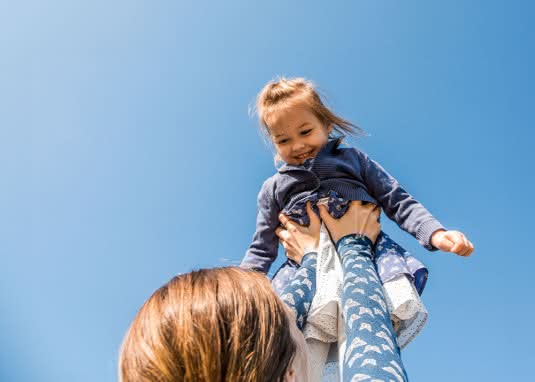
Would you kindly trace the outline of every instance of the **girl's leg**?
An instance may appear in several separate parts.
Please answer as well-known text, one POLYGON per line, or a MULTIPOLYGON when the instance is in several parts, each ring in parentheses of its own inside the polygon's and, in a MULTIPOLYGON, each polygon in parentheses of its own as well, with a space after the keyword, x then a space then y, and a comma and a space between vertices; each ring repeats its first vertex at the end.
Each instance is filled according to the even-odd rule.
POLYGON ((400 352, 387 308, 382 287, 372 260, 371 243, 367 238, 354 235, 343 237, 337 244, 337 249, 341 259, 344 272, 342 302, 345 329, 347 340, 344 358, 343 381, 388 381, 404 382, 408 381, 400 355, 400 352))

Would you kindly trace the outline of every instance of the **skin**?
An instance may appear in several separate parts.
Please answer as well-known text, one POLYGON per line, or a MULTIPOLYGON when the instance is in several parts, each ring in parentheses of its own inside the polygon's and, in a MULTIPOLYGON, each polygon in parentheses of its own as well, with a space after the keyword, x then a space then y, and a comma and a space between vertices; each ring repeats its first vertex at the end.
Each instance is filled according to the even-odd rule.
MULTIPOLYGON (((350 209, 339 219, 332 218, 324 205, 319 205, 320 218, 314 213, 309 202, 306 207, 310 218, 310 225, 307 227, 296 224, 283 214, 278 215, 283 228, 279 227, 276 231, 277 236, 285 249, 289 258, 300 264, 305 253, 316 251, 319 244, 321 221, 325 223, 334 244, 343 237, 350 234, 362 234, 367 236, 374 244, 380 232, 380 224, 378 220, 380 213, 380 208, 372 204, 363 205, 360 201, 351 202, 350 209)), ((307 366, 306 343, 303 335, 297 327, 293 313, 288 308, 287 311, 291 324, 291 335, 298 347, 297 353, 285 377, 286 382, 307 382, 307 366)), ((460 243, 464 235, 457 231, 436 231, 456 236, 456 242, 460 243)), ((468 240, 465 245, 469 249, 464 256, 468 256, 474 249, 468 240)), ((450 242, 445 245, 452 245, 450 242)), ((447 235, 445 240, 449 240, 447 235)))
POLYGON ((304 106, 295 106, 283 109, 273 114, 266 120, 268 127, 271 139, 281 159, 288 164, 297 165, 303 164, 306 159, 315 157, 320 150, 329 140, 329 134, 332 130, 332 126, 325 126, 310 109, 304 106))
MULTIPOLYGON (((304 105, 297 105, 284 108, 270 115, 266 120, 271 139, 279 155, 284 162, 293 165, 302 165, 306 159, 315 157, 320 150, 329 140, 329 135, 332 130, 332 125, 326 125, 320 121, 312 111, 304 105)), ((474 246, 461 231, 454 231, 438 230, 431 236, 431 244, 436 248, 445 252, 451 252, 461 256, 470 256, 474 250, 474 246)))
POLYGON ((380 232, 380 224, 378 220, 381 209, 377 206, 369 203, 364 205, 359 201, 353 201, 347 212, 339 219, 332 218, 324 205, 319 205, 320 218, 314 213, 309 203, 306 204, 307 211, 310 217, 310 223, 309 227, 301 226, 290 220, 283 214, 279 214, 279 219, 284 228, 281 227, 277 228, 276 233, 281 243, 287 252, 287 256, 298 263, 301 263, 302 257, 309 252, 316 251, 319 244, 319 240, 321 220, 324 222, 334 243, 344 236, 354 233, 366 235, 374 244, 380 232))
POLYGON ((293 340, 297 346, 297 350, 295 355, 285 377, 285 382, 304 382, 308 381, 308 373, 307 375, 308 365, 307 352, 305 339, 302 333, 297 326, 295 317, 292 311, 288 307, 286 310, 290 324, 290 332, 293 340))
POLYGON ((470 242, 462 232, 452 230, 448 231, 444 230, 437 230, 432 236, 431 240, 431 244, 435 247, 445 252, 451 252, 463 257, 469 256, 473 253, 474 249, 474 245, 470 242))
MULTIPOLYGON (((334 242, 338 241, 342 237, 352 233, 364 234, 374 243, 380 231, 380 225, 377 220, 379 216, 379 208, 371 204, 364 205, 360 202, 353 202, 346 214, 339 219, 332 218, 324 206, 320 206, 320 215, 326 226, 334 242)), ((311 222, 308 227, 301 226, 291 221, 283 213, 278 217, 285 229, 277 228, 277 234, 287 251, 287 255, 300 264, 304 254, 316 249, 319 243, 321 222, 319 217, 313 212, 309 202, 307 208, 311 222)), ((286 382, 307 382, 307 370, 306 345, 304 337, 297 327, 293 313, 287 308, 291 324, 291 334, 298 348, 296 355, 285 377, 286 382)))

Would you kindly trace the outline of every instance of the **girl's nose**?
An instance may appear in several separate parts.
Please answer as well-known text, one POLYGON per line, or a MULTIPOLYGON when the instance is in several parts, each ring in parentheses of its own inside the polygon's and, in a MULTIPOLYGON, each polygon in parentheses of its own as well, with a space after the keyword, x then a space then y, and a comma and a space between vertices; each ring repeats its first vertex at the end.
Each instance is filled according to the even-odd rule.
POLYGON ((294 142, 293 149, 294 151, 298 151, 303 149, 304 148, 304 144, 301 142, 296 142, 295 144, 294 142))

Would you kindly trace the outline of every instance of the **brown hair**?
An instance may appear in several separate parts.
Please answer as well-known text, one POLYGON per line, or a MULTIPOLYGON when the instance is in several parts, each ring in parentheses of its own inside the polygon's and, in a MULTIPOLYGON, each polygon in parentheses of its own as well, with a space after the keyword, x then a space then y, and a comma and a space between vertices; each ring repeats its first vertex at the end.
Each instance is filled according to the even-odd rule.
POLYGON ((225 268, 204 269, 175 277, 156 291, 144 304, 129 328, 120 351, 119 364, 119 379, 123 382, 174 382, 178 381, 233 382, 282 382, 296 351, 296 345, 290 334, 290 323, 283 303, 275 294, 265 276, 253 271, 248 271, 234 267, 225 268))
POLYGON ((278 79, 268 82, 258 94, 256 102, 256 110, 263 133, 269 135, 269 127, 266 121, 268 117, 282 108, 303 105, 307 106, 326 127, 332 125, 338 137, 343 136, 347 134, 355 136, 364 135, 364 131, 360 128, 352 123, 334 114, 324 103, 315 85, 312 81, 301 78, 291 78, 279 77, 278 79))

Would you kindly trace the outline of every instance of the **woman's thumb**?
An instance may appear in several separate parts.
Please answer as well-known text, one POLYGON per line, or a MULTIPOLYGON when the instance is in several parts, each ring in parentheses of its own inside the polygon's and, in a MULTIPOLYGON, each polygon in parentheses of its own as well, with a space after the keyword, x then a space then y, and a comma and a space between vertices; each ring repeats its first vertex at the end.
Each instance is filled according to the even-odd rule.
POLYGON ((307 213, 310 219, 311 224, 316 222, 319 223, 319 218, 312 208, 312 206, 310 202, 308 202, 307 201, 306 206, 307 213))
POLYGON ((326 206, 323 204, 318 204, 318 207, 320 215, 321 218, 324 222, 329 221, 332 219, 328 211, 326 206))

